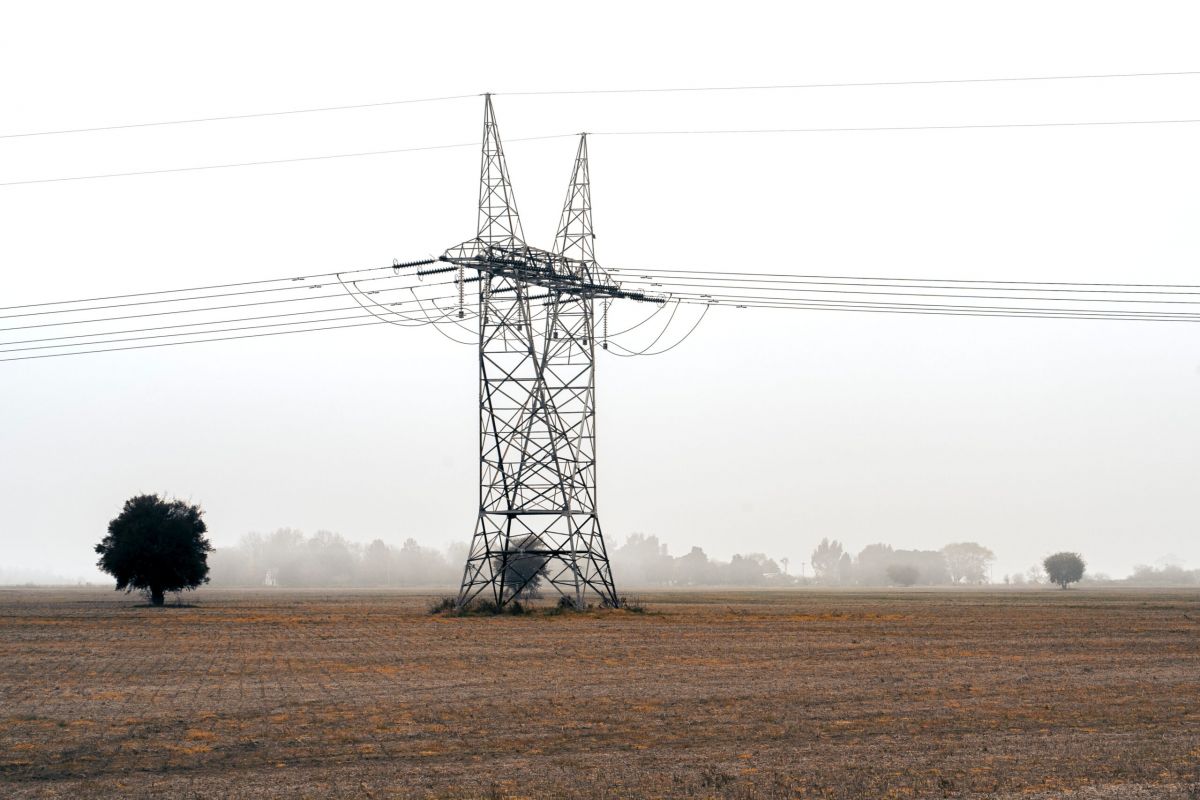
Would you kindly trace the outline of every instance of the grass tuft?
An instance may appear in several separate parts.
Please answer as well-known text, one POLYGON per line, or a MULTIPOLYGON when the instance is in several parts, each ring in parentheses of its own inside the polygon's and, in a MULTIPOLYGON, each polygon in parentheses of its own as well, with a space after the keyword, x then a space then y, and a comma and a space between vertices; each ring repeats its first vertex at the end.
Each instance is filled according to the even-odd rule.
POLYGON ((528 613, 529 609, 518 601, 512 601, 502 606, 491 600, 474 600, 460 607, 456 597, 443 597, 431 604, 428 612, 434 615, 443 614, 450 616, 480 616, 521 615, 528 613))

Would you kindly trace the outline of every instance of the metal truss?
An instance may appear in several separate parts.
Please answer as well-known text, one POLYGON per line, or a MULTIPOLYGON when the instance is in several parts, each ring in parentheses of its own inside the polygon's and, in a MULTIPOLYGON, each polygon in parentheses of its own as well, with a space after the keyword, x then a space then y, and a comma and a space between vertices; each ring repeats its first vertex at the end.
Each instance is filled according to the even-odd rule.
POLYGON ((637 292, 625 292, 594 261, 586 133, 581 138, 553 252, 525 244, 490 96, 486 96, 477 237, 448 250, 440 259, 459 271, 459 281, 467 268, 478 272, 480 395, 480 498, 478 518, 458 598, 460 608, 485 592, 498 607, 547 584, 577 607, 582 607, 590 590, 607 606, 618 602, 597 512, 595 454, 595 299, 623 298, 661 302, 637 292))

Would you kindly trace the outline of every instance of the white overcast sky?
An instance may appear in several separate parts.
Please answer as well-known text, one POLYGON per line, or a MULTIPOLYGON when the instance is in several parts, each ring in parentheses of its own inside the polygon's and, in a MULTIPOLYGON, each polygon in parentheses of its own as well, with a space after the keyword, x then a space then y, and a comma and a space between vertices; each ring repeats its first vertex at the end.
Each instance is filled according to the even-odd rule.
MULTIPOLYGON (((683 346, 657 359, 602 358, 598 368, 600 508, 610 544, 635 531, 659 535, 678 554, 697 544, 719 558, 752 550, 802 563, 820 538, 927 548, 976 539, 997 552, 996 575, 1025 569, 1056 549, 1079 549, 1097 570, 1123 575, 1134 563, 1172 559, 1200 567, 1200 326, 900 316, 717 309, 683 346)), ((820 127, 1200 118, 1200 77, 684 94, 505 97, 505 91, 908 80, 1197 70, 1200 11, 1192 2, 1005 2, 981 3, 205 3, 201 4, 5 2, 0 12, 0 134, 494 91, 505 139, 588 130, 820 127)), ((373 328, 0 365, 0 566, 95 578, 91 548, 128 495, 158 490, 202 502, 217 546, 281 526, 440 545, 470 537, 477 505, 477 357, 428 329, 373 328)), ((647 138, 598 136, 590 143, 598 257, 603 264, 811 274, 1200 284, 1200 125, 647 138)), ((0 187, 0 305, 323 272, 424 257, 474 235, 478 152, 470 148, 206 172, 0 187)), ((474 100, 83 134, 0 139, 0 182, 476 141, 482 101, 474 100)), ((567 138, 509 145, 509 167, 530 243, 550 244, 575 145, 567 138)))

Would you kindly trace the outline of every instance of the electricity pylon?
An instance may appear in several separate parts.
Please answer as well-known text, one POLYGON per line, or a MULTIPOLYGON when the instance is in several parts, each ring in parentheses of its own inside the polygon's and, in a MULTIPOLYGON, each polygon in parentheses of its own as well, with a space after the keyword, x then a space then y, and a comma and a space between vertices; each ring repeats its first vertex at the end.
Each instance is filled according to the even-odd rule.
POLYGON ((590 590, 606 605, 618 604, 597 512, 595 452, 595 302, 623 298, 658 302, 639 293, 623 291, 594 261, 586 134, 582 134, 553 252, 526 245, 489 94, 486 98, 477 236, 447 251, 440 259, 459 271, 460 282, 466 268, 478 271, 480 398, 480 498, 477 522, 458 598, 460 607, 487 591, 499 607, 519 596, 530 585, 544 581, 579 608, 590 590))

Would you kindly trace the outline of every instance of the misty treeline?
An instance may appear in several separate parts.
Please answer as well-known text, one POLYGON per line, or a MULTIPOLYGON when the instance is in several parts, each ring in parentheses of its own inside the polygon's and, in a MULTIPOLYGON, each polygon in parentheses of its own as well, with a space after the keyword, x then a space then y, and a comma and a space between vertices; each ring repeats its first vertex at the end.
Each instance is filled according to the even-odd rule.
MULTIPOLYGON (((871 544, 852 554, 837 540, 823 539, 802 564, 757 553, 734 555, 728 562, 710 557, 699 546, 675 557, 657 536, 635 533, 608 551, 615 578, 621 587, 720 586, 941 586, 998 583, 1010 585, 1045 584, 1046 576, 1040 565, 1031 566, 1026 573, 992 577, 989 572, 994 556, 989 549, 973 542, 956 542, 937 550, 900 549, 884 544, 871 544)), ((286 527, 269 534, 250 533, 234 547, 221 547, 209 555, 211 583, 218 586, 342 587, 455 587, 460 581, 469 546, 463 541, 442 549, 427 547, 410 538, 398 547, 378 540, 362 545, 335 533, 321 530, 310 536, 286 527)), ((1139 566, 1128 579, 1114 580, 1102 575, 1085 576, 1085 583, 1103 585, 1200 586, 1200 571, 1174 566, 1159 567, 1139 566)))
MULTIPOLYGON (((1171 586, 1200 585, 1200 569, 1186 569, 1179 565, 1170 564, 1156 568, 1148 565, 1139 565, 1135 567, 1133 572, 1124 582, 1141 586, 1171 586)), ((1101 582, 1108 580, 1101 576, 1101 582)))
MULTIPOLYGON (((848 552, 838 540, 823 539, 811 553, 808 561, 796 565, 785 558, 773 559, 759 553, 734 556, 728 563, 709 558, 699 546, 680 556, 671 556, 667 546, 655 536, 634 533, 622 546, 609 551, 615 578, 625 586, 776 586, 799 585, 880 587, 895 586, 938 586, 1000 584, 1012 586, 1046 585, 1049 581, 1042 563, 1033 564, 1026 572, 993 577, 991 570, 995 557, 991 550, 975 542, 955 542, 936 550, 904 549, 881 543, 871 544, 856 553, 848 552)), ((1175 564, 1156 568, 1140 564, 1128 578, 1115 579, 1103 574, 1084 574, 1083 583, 1093 585, 1166 586, 1200 586, 1200 569, 1188 570, 1175 564)))
POLYGON ((219 548, 209 556, 211 584, 233 586, 330 587, 356 586, 369 587, 441 587, 458 585, 467 555, 467 544, 454 544, 444 550, 423 547, 410 537, 398 548, 377 539, 365 545, 351 541, 336 533, 321 530, 309 537, 296 529, 284 528, 269 534, 250 533, 242 537, 237 546, 219 548))
POLYGON ((990 550, 974 543, 955 543, 937 551, 895 549, 887 544, 870 544, 856 555, 846 551, 837 540, 822 539, 805 564, 794 565, 786 558, 776 560, 760 553, 736 555, 728 562, 710 559, 699 546, 680 556, 671 556, 668 547, 655 536, 632 534, 622 546, 610 552, 615 577, 628 586, 697 586, 720 585, 743 586, 806 585, 845 586, 945 585, 987 582, 989 566, 994 557, 990 550))

